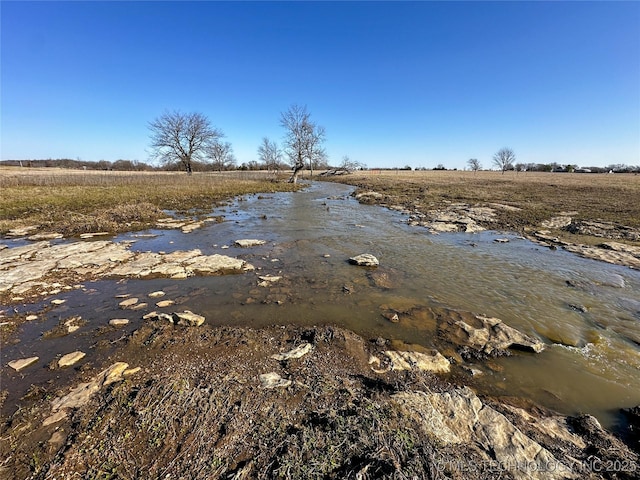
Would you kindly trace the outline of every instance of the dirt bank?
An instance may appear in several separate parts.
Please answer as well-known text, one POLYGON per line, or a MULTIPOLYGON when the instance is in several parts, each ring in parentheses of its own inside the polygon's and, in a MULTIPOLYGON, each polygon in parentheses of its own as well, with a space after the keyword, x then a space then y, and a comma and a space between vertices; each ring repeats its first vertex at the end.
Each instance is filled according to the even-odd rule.
POLYGON ((79 371, 70 385, 33 390, 17 413, 2 424, 1 477, 9 478, 226 478, 470 478, 637 478, 638 455, 600 427, 592 417, 563 418, 516 398, 478 398, 470 389, 462 387, 456 375, 430 373, 413 368, 376 373, 369 364, 371 356, 383 357, 387 346, 381 339, 365 339, 337 327, 245 329, 177 326, 151 319, 127 338, 106 364, 79 371), (105 369, 115 365, 122 374, 109 369, 110 383, 105 382, 105 369), (294 351, 288 360, 276 355, 294 351))

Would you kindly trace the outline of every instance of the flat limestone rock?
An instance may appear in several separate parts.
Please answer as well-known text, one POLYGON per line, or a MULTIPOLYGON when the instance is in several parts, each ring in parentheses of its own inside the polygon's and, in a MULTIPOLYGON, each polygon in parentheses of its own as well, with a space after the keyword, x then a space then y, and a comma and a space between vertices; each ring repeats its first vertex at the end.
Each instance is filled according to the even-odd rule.
POLYGON ((448 373, 450 370, 450 362, 441 354, 434 350, 429 354, 417 352, 397 351, 385 351, 385 355, 391 360, 391 370, 397 371, 417 369, 422 371, 426 371, 436 373, 448 373))
POLYGON ((252 247, 266 244, 266 240, 252 239, 240 239, 233 242, 238 246, 244 248, 252 247))
POLYGON ((159 308, 164 308, 175 304, 175 301, 173 300, 164 300, 157 302, 156 305, 159 308))
POLYGON ((447 339, 455 344, 468 347, 486 354, 491 354, 501 350, 516 349, 539 353, 545 348, 544 343, 525 334, 505 324, 499 319, 476 315, 471 318, 462 319, 454 321, 445 322, 439 325, 439 330, 447 339))
POLYGON ((202 251, 199 249, 193 249, 195 250, 183 251, 176 251, 162 255, 163 262, 170 263, 182 263, 187 261, 195 257, 202 256, 202 251))
POLYGON ((259 276, 260 281, 257 286, 264 287, 268 287, 282 279, 282 277, 280 276, 264 275, 266 276, 259 276))
POLYGON ((450 223, 439 221, 432 222, 424 224, 432 231, 437 233, 441 233, 458 232, 460 228, 459 224, 450 223))
POLYGON ((73 389, 66 395, 57 398, 52 401, 51 406, 54 413, 67 408, 78 408, 84 405, 90 400, 92 396, 105 386, 115 382, 123 380, 123 372, 128 369, 128 364, 123 362, 117 362, 96 376, 90 382, 82 383, 73 389))
POLYGON ((365 253, 366 254, 361 254, 356 256, 349 259, 349 263, 356 265, 363 266, 367 266, 374 267, 379 265, 379 261, 374 255, 365 253))
POLYGON ((155 291, 150 293, 147 295, 151 298, 157 298, 165 296, 165 292, 163 291, 155 291))
POLYGON ((397 393, 392 396, 393 401, 408 415, 415 420, 417 425, 428 435, 434 437, 446 445, 464 444, 476 450, 480 456, 488 461, 496 461, 516 479, 555 479, 578 478, 570 469, 555 458, 552 453, 524 434, 502 414, 485 404, 467 386, 449 392, 437 393, 419 391, 415 392, 406 391, 397 393), (547 467, 553 465, 553 470, 547 467))
POLYGON ((130 322, 129 321, 128 319, 112 319, 109 321, 109 325, 116 327, 118 327, 126 325, 130 322))
MULTIPOLYGON (((567 251, 577 254, 586 258, 603 261, 609 263, 623 265, 631 267, 631 268, 640 269, 640 253, 629 253, 619 248, 616 250, 584 245, 564 245, 563 248, 567 251)), ((611 245, 615 242, 608 242, 607 245, 611 245)))
POLYGON ((268 373, 259 375, 259 379, 262 387, 265 388, 285 388, 291 385, 292 381, 283 378, 275 372, 268 373))
POLYGON ((176 279, 183 278, 187 278, 190 272, 186 269, 183 265, 174 263, 160 263, 152 268, 148 275, 154 275, 172 278, 176 279))
POLYGON ((159 228, 173 229, 174 228, 181 228, 189 222, 169 217, 160 219, 156 222, 156 226, 159 228))
POLYGON ((25 226, 27 227, 16 228, 9 230, 9 231, 6 235, 10 237, 16 237, 25 236, 34 231, 38 229, 38 226, 25 226))
POLYGON ((543 228, 560 229, 564 228, 568 226, 572 223, 572 217, 568 216, 560 215, 562 216, 556 216, 542 222, 541 225, 543 228))
POLYGON ((103 236, 110 235, 110 232, 93 232, 91 233, 84 233, 80 235, 80 238, 83 239, 88 239, 93 238, 97 236, 103 236))
POLYGON ((271 355, 270 359, 271 358, 280 361, 300 358, 310 352, 313 348, 310 343, 304 343, 289 351, 284 353, 271 355))
POLYGON ((194 273, 207 274, 211 274, 242 271, 251 270, 255 268, 243 260, 223 255, 215 254, 208 256, 201 256, 190 259, 187 263, 187 265, 194 273))
POLYGON ((127 299, 120 302, 119 305, 122 308, 126 308, 131 307, 136 304, 138 303, 139 299, 135 297, 132 297, 127 299))
POLYGON ((151 320, 149 319, 158 320, 165 320, 173 324, 174 322, 174 318, 172 315, 165 313, 160 313, 156 311, 153 311, 141 317, 145 320, 151 320))
POLYGON ((76 363, 87 355, 83 352, 79 351, 74 352, 70 353, 63 356, 58 360, 58 365, 60 368, 70 366, 76 363))
POLYGON ((145 252, 140 254, 133 260, 121 264, 107 272, 109 276, 115 276, 141 278, 151 275, 153 268, 159 265, 162 261, 161 255, 149 252, 145 252))
POLYGON ((39 360, 39 357, 35 356, 23 359, 15 360, 8 363, 8 365, 12 368, 17 371, 19 371, 35 363, 39 360))
POLYGON ((205 317, 194 313, 188 310, 183 311, 185 312, 177 312, 173 313, 173 317, 174 323, 179 325, 192 326, 200 326, 205 322, 205 317))
POLYGON ((58 233, 50 232, 45 232, 33 235, 32 235, 28 237, 28 240, 35 241, 50 240, 63 238, 63 235, 58 233))
POLYGON ((188 223, 182 226, 181 229, 182 233, 190 233, 195 230, 200 228, 204 225, 204 221, 198 221, 196 222, 188 223))
POLYGON ((43 426, 47 426, 58 422, 63 420, 67 418, 67 412, 66 410, 62 410, 53 414, 46 418, 43 422, 43 426))
MULTIPOLYGON (((241 273, 255 268, 243 260, 221 255, 203 255, 200 249, 168 253, 142 252, 134 252, 130 250, 131 242, 121 242, 117 243, 107 240, 90 241, 79 241, 52 245, 49 241, 41 241, 18 247, 0 249, 0 293, 7 292, 13 295, 21 295, 34 290, 41 296, 51 288, 43 279, 55 272, 56 277, 61 286, 76 281, 78 275, 105 277, 145 278, 152 277, 184 278, 195 275, 216 275, 230 273, 241 273)), ((253 241, 249 243, 240 242, 249 246, 253 241)))

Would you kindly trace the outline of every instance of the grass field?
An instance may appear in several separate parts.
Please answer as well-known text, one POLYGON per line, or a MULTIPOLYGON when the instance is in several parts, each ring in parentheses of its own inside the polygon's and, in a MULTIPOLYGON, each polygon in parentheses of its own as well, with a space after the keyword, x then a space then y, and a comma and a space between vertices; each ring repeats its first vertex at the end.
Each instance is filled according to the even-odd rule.
POLYGON ((195 173, 189 176, 181 172, 127 172, 70 170, 50 168, 22 168, 6 167, 0 169, 0 234, 5 233, 14 228, 37 224, 39 231, 52 231, 68 235, 99 231, 121 232, 145 228, 163 215, 162 210, 172 210, 180 212, 199 210, 208 211, 218 202, 236 196, 251 193, 295 190, 295 186, 275 179, 273 175, 263 172, 195 173))

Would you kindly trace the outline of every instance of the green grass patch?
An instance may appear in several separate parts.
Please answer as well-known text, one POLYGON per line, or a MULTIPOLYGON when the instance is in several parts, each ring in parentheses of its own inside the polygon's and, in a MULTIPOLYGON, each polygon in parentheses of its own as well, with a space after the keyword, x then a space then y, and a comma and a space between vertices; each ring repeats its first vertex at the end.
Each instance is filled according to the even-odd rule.
POLYGON ((236 196, 254 193, 268 193, 297 190, 299 186, 280 181, 266 174, 226 173, 197 173, 190 175, 179 173, 82 172, 47 169, 0 170, 0 233, 5 233, 13 228, 35 224, 40 231, 54 231, 68 235, 96 231, 118 232, 145 229, 163 215, 163 209, 183 213, 195 210, 207 212, 222 201, 236 196))

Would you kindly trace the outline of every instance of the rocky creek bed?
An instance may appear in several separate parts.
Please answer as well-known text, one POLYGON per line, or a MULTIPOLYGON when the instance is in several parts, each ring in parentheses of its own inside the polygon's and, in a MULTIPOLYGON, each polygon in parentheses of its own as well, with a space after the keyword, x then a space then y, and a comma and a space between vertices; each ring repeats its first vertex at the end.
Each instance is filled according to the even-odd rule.
MULTIPOLYGON (((561 248, 587 258, 625 266, 640 270, 640 246, 636 245, 640 240, 640 230, 611 222, 578 220, 574 218, 577 212, 561 212, 537 225, 526 225, 522 230, 525 237, 549 248, 561 248), (601 240, 587 244, 562 239, 562 233, 570 233, 601 240)), ((452 232, 476 233, 490 229, 498 230, 508 228, 508 223, 503 220, 510 212, 519 212, 520 208, 504 204, 486 203, 476 205, 456 202, 447 202, 439 207, 426 210, 407 203, 397 204, 393 203, 394 198, 375 191, 361 191, 354 196, 362 203, 381 205, 406 214, 410 225, 427 228, 433 234, 452 232)))
MULTIPOLYGON (((626 438, 630 445, 603 429, 590 415, 571 417, 558 415, 520 398, 478 396, 466 383, 465 358, 486 358, 507 354, 510 348, 540 352, 544 345, 495 319, 459 312, 441 311, 438 330, 453 348, 443 353, 379 338, 367 339, 336 326, 249 328, 210 327, 196 312, 144 313, 142 326, 119 338, 117 347, 104 361, 81 364, 85 352, 69 352, 48 368, 66 368, 80 361, 75 373, 59 383, 34 386, 22 397, 18 410, 5 417, 2 427, 2 478, 71 478, 78 474, 86 478, 414 478, 637 478, 639 460, 631 430, 626 438)), ((196 275, 250 271, 248 263, 187 252, 168 256, 131 253, 126 245, 100 241, 51 245, 40 242, 2 252, 4 289, 12 295, 45 295, 72 285, 80 276, 196 275)), ((38 357, 4 367, 27 377, 38 365, 38 357)), ((81 318, 73 317, 60 322, 61 336, 83 326, 81 318)), ((118 301, 123 309, 138 309, 146 300, 121 295, 118 301)), ((171 309, 174 303, 161 292, 150 292, 149 300, 171 309)), ((110 329, 121 328, 127 320, 110 319, 110 329)), ((390 322, 401 312, 389 310, 390 322)), ((264 276, 263 282, 278 282, 274 277, 264 276)), ((110 342, 96 345, 106 349, 110 342)))
MULTIPOLYGON (((87 334, 95 337, 90 362, 81 350, 59 351, 48 365, 36 357, 2 358, 1 478, 459 478, 639 478, 639 409, 628 410, 629 428, 614 434, 605 430, 591 415, 564 416, 521 398, 478 394, 470 386, 478 364, 520 349, 535 355, 544 349, 544 344, 493 317, 441 308, 429 311, 436 320, 436 332, 446 347, 436 350, 383 338, 367 338, 327 322, 323 325, 252 328, 211 326, 197 311, 192 313, 163 291, 151 291, 143 298, 124 293, 115 298, 123 312, 140 320, 133 329, 126 318, 104 318, 104 326, 87 334), (16 401, 9 402, 12 381, 26 381, 42 368, 61 373, 56 381, 36 382, 16 401)), ((197 249, 166 253, 133 251, 131 243, 100 240, 61 242, 51 237, 0 250, 0 295, 4 305, 39 302, 44 311, 60 292, 85 289, 83 283, 99 279, 174 278, 228 274, 257 275, 260 287, 276 289, 281 277, 252 272, 255 266, 245 260, 225 255, 206 255, 197 249)), ((482 222, 490 222, 492 210, 457 206, 428 220, 463 228, 482 228, 482 222)), ((39 313, 2 308, 2 345, 10 345, 20 327, 39 313)), ((373 281, 384 286, 386 275, 375 275, 378 259, 365 252, 354 252, 352 269, 367 269, 373 281)), ((83 318, 69 311, 47 335, 63 337, 86 326, 83 318)), ((380 313, 393 323, 408 313, 390 305, 380 313)), ((263 240, 240 239, 237 247, 250 248, 263 240)))

